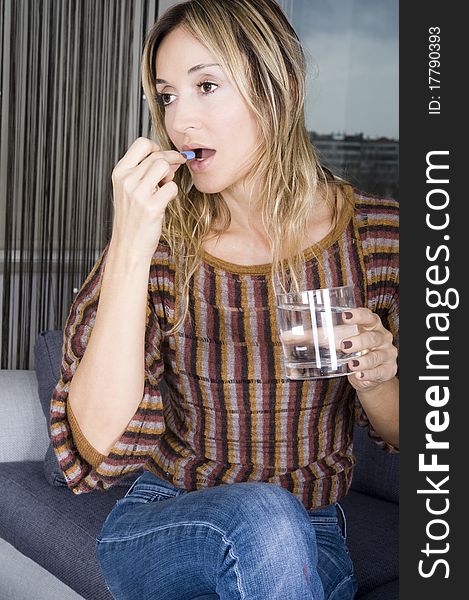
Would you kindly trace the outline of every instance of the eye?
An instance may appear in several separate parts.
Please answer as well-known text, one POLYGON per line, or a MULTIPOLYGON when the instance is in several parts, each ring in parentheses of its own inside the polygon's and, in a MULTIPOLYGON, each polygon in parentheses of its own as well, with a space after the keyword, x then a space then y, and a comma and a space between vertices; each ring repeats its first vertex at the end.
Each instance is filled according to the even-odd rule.
POLYGON ((157 93, 156 96, 156 100, 159 105, 163 107, 167 106, 173 102, 175 100, 170 100, 171 96, 175 97, 175 95, 174 94, 164 93, 161 94, 157 93))
POLYGON ((197 87, 201 88, 202 90, 203 95, 207 95, 213 93, 219 85, 210 81, 204 81, 197 84, 197 87), (215 89, 210 90, 209 88, 207 91, 207 86, 211 87, 215 85, 215 89))
MULTIPOLYGON (((156 100, 159 105, 163 107, 167 107, 174 102, 175 94, 165 93, 156 93, 156 100)), ((213 93, 220 85, 210 81, 203 81, 196 84, 198 88, 202 89, 202 95, 206 96, 207 95, 213 93), (216 89, 209 89, 214 87, 216 89)))

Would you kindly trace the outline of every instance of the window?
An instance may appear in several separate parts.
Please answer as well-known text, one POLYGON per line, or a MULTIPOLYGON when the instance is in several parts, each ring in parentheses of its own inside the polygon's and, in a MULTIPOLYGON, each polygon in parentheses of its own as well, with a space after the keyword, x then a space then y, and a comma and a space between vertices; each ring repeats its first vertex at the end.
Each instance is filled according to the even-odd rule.
POLYGON ((307 86, 308 91, 305 103, 306 122, 313 144, 327 150, 327 158, 322 160, 363 191, 387 196, 398 197, 398 0, 278 0, 303 43, 308 65, 307 86), (328 142, 338 139, 336 148, 328 142))

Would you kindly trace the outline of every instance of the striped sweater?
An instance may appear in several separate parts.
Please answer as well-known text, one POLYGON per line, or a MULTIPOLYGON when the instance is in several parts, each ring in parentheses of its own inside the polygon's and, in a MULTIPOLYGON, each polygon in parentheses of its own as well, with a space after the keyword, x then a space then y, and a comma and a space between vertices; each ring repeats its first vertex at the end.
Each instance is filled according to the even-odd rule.
MULTIPOLYGON (((176 265, 165 243, 160 243, 150 265, 146 320, 144 393, 138 409, 107 457, 98 453, 84 437, 67 402, 70 382, 86 348, 93 327, 109 243, 104 249, 72 304, 65 328, 60 378, 54 390, 51 405, 51 433, 54 450, 69 486, 76 494, 111 487, 122 475, 144 468, 186 490, 234 482, 260 481, 278 484, 294 493, 308 510, 339 501, 350 488, 354 463, 352 436, 354 423, 368 427, 370 436, 387 451, 395 450, 377 436, 346 377, 300 381, 287 380, 285 374, 269 265, 241 266, 223 261, 205 253, 190 285, 190 316, 177 334, 164 336, 176 320, 179 297, 176 265)), ((366 306, 378 314, 398 345, 398 205, 396 201, 366 197, 346 186, 346 191, 352 202, 342 216, 337 231, 305 251, 305 274, 307 289, 355 283, 357 306, 366 306)))

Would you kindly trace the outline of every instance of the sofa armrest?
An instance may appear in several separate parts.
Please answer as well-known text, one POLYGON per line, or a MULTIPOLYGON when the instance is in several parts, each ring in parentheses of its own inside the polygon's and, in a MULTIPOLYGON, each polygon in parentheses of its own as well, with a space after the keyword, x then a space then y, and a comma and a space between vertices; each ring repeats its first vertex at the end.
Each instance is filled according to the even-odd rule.
POLYGON ((12 462, 28 460, 39 461, 43 460, 49 444, 48 425, 42 411, 38 393, 36 375, 34 370, 0 370, 0 462, 12 462))

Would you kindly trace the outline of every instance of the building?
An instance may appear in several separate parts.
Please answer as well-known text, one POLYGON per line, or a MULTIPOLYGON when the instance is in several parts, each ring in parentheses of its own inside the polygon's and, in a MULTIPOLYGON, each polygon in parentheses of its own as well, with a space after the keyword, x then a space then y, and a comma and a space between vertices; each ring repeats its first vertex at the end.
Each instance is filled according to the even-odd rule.
POLYGON ((356 187, 366 192, 381 196, 397 198, 399 189, 399 141, 383 137, 379 138, 367 138, 362 134, 351 135, 341 134, 318 134, 311 131, 310 138, 317 152, 319 159, 324 166, 328 167, 336 174, 346 179, 356 187))

